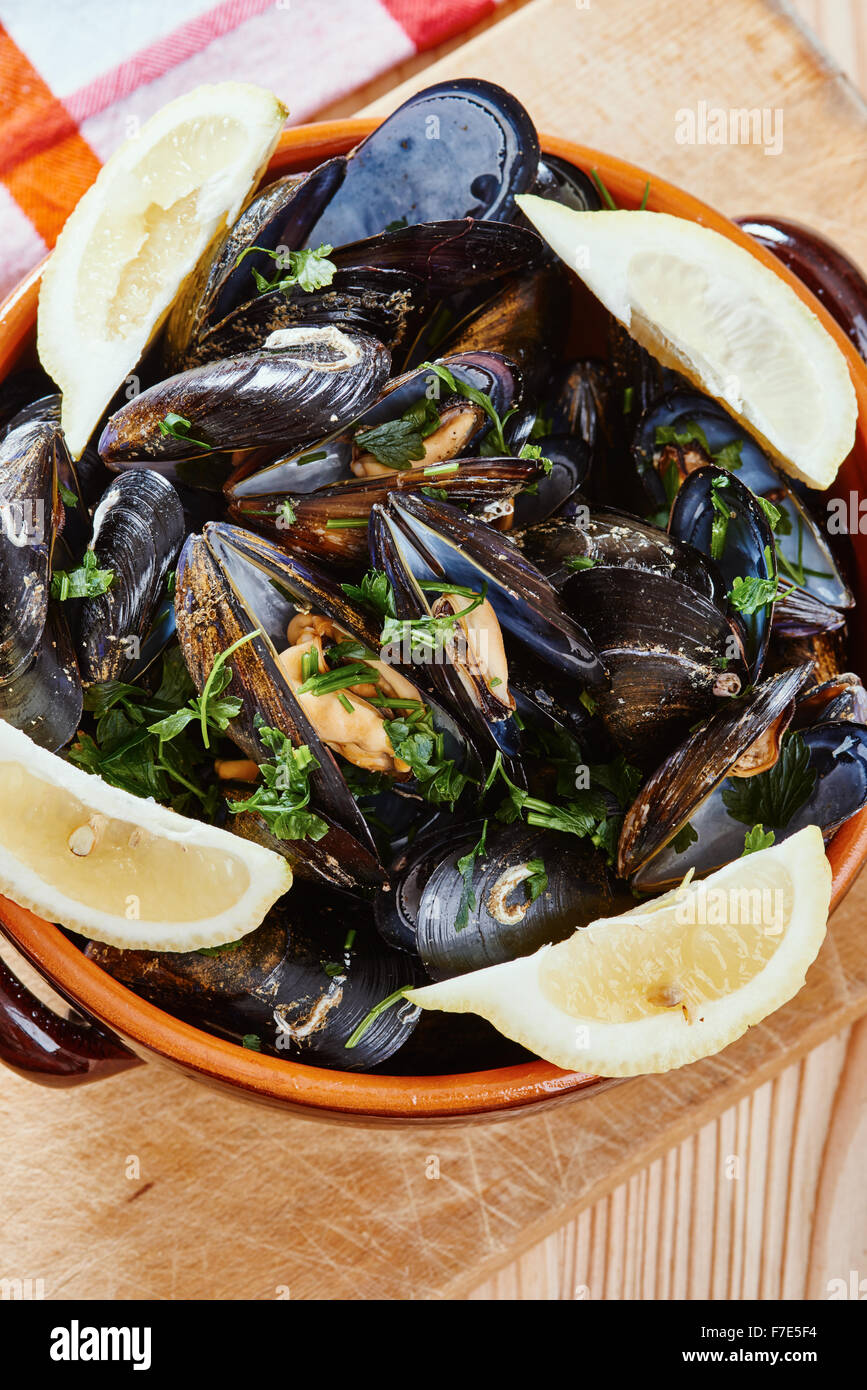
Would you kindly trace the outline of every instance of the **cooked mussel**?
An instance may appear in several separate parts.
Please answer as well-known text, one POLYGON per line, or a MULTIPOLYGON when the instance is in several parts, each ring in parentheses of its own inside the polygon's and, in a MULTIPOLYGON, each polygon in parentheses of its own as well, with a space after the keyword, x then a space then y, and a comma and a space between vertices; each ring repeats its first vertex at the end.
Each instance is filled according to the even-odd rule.
POLYGON ((438 83, 409 98, 349 155, 344 181, 307 237, 309 246, 324 243, 337 247, 378 233, 393 225, 410 225, 448 217, 511 221, 515 212, 514 194, 529 191, 535 178, 539 155, 538 139, 530 117, 514 96, 492 83, 473 78, 438 83))
POLYGON ((323 887, 298 883, 255 931, 227 946, 191 953, 123 951, 91 941, 85 953, 111 975, 146 1000, 211 1033, 266 1054, 342 1070, 368 1070, 389 1058, 411 1035, 420 1011, 409 1003, 384 1011, 372 1021, 353 1049, 346 1049, 347 1040, 376 1004, 399 989, 424 978, 406 955, 390 950, 373 930, 369 909, 323 887))
POLYGON ((709 714, 718 702, 739 694, 747 679, 741 633, 712 600, 669 575, 605 564, 579 570, 568 579, 562 590, 562 603, 586 629, 608 673, 608 685, 593 693, 599 716, 626 755, 645 769, 665 753, 693 722, 709 714))
MULTIPOLYGON (((767 679, 742 697, 731 701, 686 737, 645 782, 624 818, 618 850, 618 869, 622 876, 630 877, 654 860, 680 833, 710 794, 727 776, 751 777, 768 770, 778 759, 781 741, 792 718, 795 700, 812 673, 809 663, 767 679)), ((691 842, 689 853, 674 851, 686 870, 695 861, 691 842)))
POLYGON ((100 454, 115 469, 148 461, 160 471, 169 471, 178 460, 207 460, 212 450, 242 450, 270 443, 286 447, 309 440, 354 418, 377 397, 388 376, 389 355, 379 342, 365 335, 345 333, 334 327, 291 328, 273 336, 260 351, 201 366, 165 380, 138 395, 110 417, 100 440, 100 454))
POLYGON ((730 614, 743 626, 750 679, 754 681, 761 671, 770 637, 775 594, 777 587, 777 563, 773 532, 766 514, 756 497, 731 471, 710 465, 691 472, 682 483, 675 498, 669 522, 671 536, 701 552, 717 566, 725 581, 730 614))
POLYGON ((166 599, 166 578, 174 565, 185 534, 183 508, 170 482, 153 470, 139 469, 120 474, 109 486, 94 513, 91 547, 99 568, 111 571, 113 579, 105 594, 82 599, 78 618, 76 642, 80 670, 84 684, 124 679, 139 662, 162 600, 166 599))
POLYGON ((58 427, 38 418, 10 428, 0 444, 0 591, 6 596, 0 615, 0 715, 45 747, 55 750, 67 743, 76 730, 82 709, 82 690, 63 606, 51 600, 51 568, 56 536, 64 516, 59 491, 58 459, 65 451, 58 427))
POLYGON ((612 895, 602 855, 585 841, 524 825, 505 825, 480 821, 444 828, 419 839, 393 869, 391 890, 378 896, 375 906, 377 925, 386 939, 418 953, 432 979, 443 979, 532 953, 544 944, 561 940, 588 922, 611 911, 612 895), (484 847, 474 861, 469 882, 459 863, 480 842, 484 830, 484 847))

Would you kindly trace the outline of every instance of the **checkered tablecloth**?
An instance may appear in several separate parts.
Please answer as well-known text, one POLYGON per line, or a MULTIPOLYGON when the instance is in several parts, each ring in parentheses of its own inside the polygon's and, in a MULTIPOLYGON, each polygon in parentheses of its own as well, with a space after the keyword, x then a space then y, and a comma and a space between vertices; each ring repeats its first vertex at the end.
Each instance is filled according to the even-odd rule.
POLYGON ((309 120, 325 106, 411 56, 473 25, 496 8, 497 0, 225 0, 217 5, 201 0, 0 0, 0 297, 52 246, 65 220, 104 162, 135 126, 168 101, 199 84, 231 79, 258 83, 275 91, 290 109, 292 124, 309 120))

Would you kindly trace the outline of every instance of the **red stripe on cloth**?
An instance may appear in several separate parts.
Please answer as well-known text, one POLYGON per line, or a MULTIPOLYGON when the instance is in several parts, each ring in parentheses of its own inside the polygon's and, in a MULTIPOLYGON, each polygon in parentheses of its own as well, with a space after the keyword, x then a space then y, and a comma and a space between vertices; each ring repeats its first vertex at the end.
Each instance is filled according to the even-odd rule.
POLYGON ((495 0, 379 0, 396 22, 399 23, 419 51, 427 49, 472 26, 493 13, 496 8, 495 0))
MULTIPOLYGON (((64 99, 64 105, 76 122, 80 123, 208 47, 210 43, 235 29, 248 20, 275 6, 275 0, 223 0, 222 4, 190 21, 138 52, 118 66, 64 99)), ((290 0, 284 0, 284 8, 289 8, 290 0)))

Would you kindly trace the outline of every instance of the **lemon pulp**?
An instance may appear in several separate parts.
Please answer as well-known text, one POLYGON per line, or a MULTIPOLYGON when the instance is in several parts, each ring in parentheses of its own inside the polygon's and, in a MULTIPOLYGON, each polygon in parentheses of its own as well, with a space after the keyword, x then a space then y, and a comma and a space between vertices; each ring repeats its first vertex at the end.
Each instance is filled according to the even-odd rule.
POLYGON ((135 916, 144 920, 200 921, 227 911, 250 887, 250 873, 243 860, 216 849, 185 845, 123 820, 96 812, 64 788, 58 787, 26 770, 19 763, 0 762, 0 783, 5 791, 0 804, 0 841, 19 861, 64 894, 96 910, 124 917, 130 909, 130 899, 135 899, 135 916))
POLYGON ((786 870, 778 866, 774 875, 752 872, 749 885, 721 886, 705 897, 699 889, 670 894, 651 913, 589 927, 549 950, 539 964, 539 986, 543 996, 571 1018, 624 1024, 672 1010, 683 1010, 688 1020, 699 1016, 702 1003, 723 998, 745 985, 764 969, 784 938, 794 906, 793 884, 786 870))

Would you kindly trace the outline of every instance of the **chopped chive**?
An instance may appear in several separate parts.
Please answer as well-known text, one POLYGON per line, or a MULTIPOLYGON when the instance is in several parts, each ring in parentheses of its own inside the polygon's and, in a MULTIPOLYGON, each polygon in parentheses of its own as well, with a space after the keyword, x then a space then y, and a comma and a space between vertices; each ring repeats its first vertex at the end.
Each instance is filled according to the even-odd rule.
POLYGON ((349 713, 353 713, 355 708, 345 694, 338 692, 338 698, 343 708, 349 713))
POLYGON ((611 210, 617 210, 617 206, 610 194, 596 168, 591 169, 591 176, 597 187, 607 207, 611 210))
POLYGON ((424 702, 417 699, 403 699, 392 696, 368 696, 367 703, 377 706, 381 706, 391 708, 411 708, 424 707, 424 702))
POLYGON ((474 598, 480 598, 479 591, 466 586, 452 585, 446 580, 441 581, 417 581, 418 587, 425 591, 447 593, 474 598))
POLYGON ((456 463, 442 463, 426 467, 423 471, 423 476, 436 476, 459 471, 459 465, 456 463))
POLYGON ((405 998, 406 990, 412 988, 412 985, 407 985, 388 996, 372 1008, 346 1041, 345 1046, 348 1050, 354 1048, 378 1016, 399 1001, 405 998))
POLYGON ((327 457, 327 450, 322 450, 300 456, 297 461, 298 465, 302 466, 327 457))
POLYGON ((345 953, 351 951, 355 941, 357 933, 356 928, 350 928, 347 932, 343 948, 345 953))
POLYGON ((298 694, 310 693, 316 696, 337 692, 360 683, 367 683, 371 681, 372 672, 370 667, 360 663, 353 663, 334 670, 313 675, 307 678, 298 688, 298 694))
POLYGON ((646 183, 643 196, 638 210, 644 210, 646 209, 650 191, 650 183, 649 179, 646 183))
POLYGON ((633 405, 634 387, 629 386, 624 389, 623 400, 623 415, 631 413, 633 405))
POLYGON ((362 528, 368 525, 368 518, 332 518, 327 520, 326 525, 327 530, 362 528))

